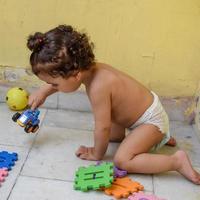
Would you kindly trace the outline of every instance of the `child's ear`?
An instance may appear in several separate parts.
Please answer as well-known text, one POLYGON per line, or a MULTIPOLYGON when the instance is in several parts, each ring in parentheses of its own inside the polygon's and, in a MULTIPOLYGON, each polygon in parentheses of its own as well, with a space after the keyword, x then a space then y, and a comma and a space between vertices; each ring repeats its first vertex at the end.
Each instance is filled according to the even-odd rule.
POLYGON ((81 80, 82 74, 80 71, 76 73, 75 76, 76 80, 79 81, 81 80))

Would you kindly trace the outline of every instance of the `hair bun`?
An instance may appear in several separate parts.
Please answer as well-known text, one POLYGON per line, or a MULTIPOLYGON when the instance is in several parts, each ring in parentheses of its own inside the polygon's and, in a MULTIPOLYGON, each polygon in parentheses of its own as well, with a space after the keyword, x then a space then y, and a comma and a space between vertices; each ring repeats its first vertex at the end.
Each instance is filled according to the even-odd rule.
POLYGON ((28 37, 27 46, 31 51, 36 51, 41 50, 41 49, 43 46, 45 41, 45 37, 43 33, 37 32, 33 35, 31 35, 28 37))
POLYGON ((73 31, 73 27, 69 25, 60 25, 56 28, 59 30, 66 33, 72 33, 73 31))

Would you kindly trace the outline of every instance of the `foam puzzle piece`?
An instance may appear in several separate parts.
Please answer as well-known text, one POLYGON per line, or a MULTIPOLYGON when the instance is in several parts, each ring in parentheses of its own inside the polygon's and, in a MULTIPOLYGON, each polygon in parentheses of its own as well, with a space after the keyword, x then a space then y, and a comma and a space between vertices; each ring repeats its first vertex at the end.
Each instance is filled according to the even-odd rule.
MULTIPOLYGON (((125 177, 127 175, 127 171, 125 170, 120 169, 115 166, 114 166, 113 170, 114 168, 114 178, 118 178, 125 177)), ((96 165, 99 165, 104 162, 100 161, 97 161, 96 165)))
MULTIPOLYGON (((8 172, 6 168, 2 168, 4 169, 0 169, 0 182, 2 182, 6 179, 5 178, 8 174, 8 172)), ((1 185, 1 184, 0 183, 0 185, 1 185)))
POLYGON ((104 189, 104 192, 108 195, 112 195, 117 198, 124 198, 128 197, 131 193, 137 192, 144 189, 144 187, 139 183, 134 181, 127 177, 122 177, 124 178, 115 178, 117 179, 113 182, 111 187, 107 188, 104 189))
POLYGON ((117 178, 121 178, 126 176, 127 175, 127 171, 125 170, 120 169, 115 166, 114 167, 114 177, 117 178))
POLYGON ((129 199, 127 200, 165 200, 167 199, 162 199, 152 194, 153 195, 147 194, 142 193, 144 192, 138 192, 140 193, 135 193, 127 198, 129 199))
POLYGON ((18 156, 17 153, 10 153, 6 151, 2 151, 1 153, 0 151, 0 166, 1 170, 3 168, 8 168, 6 169, 11 170, 12 166, 16 165, 14 164, 16 163, 14 162, 18 160, 18 156))
POLYGON ((95 190, 99 189, 103 187, 109 187, 113 181, 113 164, 111 163, 103 163, 99 165, 91 165, 88 167, 80 167, 76 172, 76 174, 74 188, 76 190, 86 191, 91 190, 95 190))

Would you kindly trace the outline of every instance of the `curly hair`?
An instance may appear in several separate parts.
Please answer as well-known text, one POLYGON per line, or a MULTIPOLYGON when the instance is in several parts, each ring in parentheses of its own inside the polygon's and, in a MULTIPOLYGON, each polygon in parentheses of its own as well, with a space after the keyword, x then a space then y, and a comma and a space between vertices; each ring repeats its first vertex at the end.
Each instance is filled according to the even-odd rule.
POLYGON ((29 35, 27 42, 27 46, 32 52, 30 58, 30 62, 32 69, 33 73, 37 75, 42 72, 46 73, 54 77, 60 76, 64 77, 72 75, 75 72, 89 69, 95 62, 95 57, 93 51, 94 44, 90 42, 88 36, 84 33, 80 33, 75 30, 72 26, 66 25, 59 25, 59 26, 45 33, 37 32, 33 35, 29 35))

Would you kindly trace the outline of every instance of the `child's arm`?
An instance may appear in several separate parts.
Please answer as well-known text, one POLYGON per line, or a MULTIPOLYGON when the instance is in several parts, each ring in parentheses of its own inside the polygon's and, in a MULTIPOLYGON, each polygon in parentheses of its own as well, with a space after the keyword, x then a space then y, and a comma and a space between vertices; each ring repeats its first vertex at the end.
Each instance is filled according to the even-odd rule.
POLYGON ((43 104, 47 97, 52 94, 58 91, 54 88, 53 88, 51 84, 46 84, 40 88, 36 91, 32 93, 29 97, 29 105, 31 108, 33 110, 43 104))
POLYGON ((92 105, 93 110, 95 119, 94 143, 94 147, 89 147, 81 146, 76 153, 76 155, 82 159, 91 160, 101 160, 103 157, 107 149, 109 141, 111 126, 111 96, 110 92, 108 88, 106 90, 104 87, 103 91, 99 91, 98 88, 90 98, 92 105))

